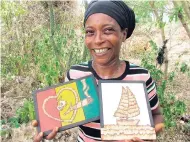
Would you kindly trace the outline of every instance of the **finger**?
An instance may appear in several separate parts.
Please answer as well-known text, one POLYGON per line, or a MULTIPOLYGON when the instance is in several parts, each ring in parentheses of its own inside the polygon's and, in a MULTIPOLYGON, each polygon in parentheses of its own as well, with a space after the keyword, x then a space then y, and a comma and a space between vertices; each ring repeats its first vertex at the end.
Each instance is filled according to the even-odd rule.
POLYGON ((144 141, 136 137, 135 137, 131 139, 135 142, 144 142, 144 141))
POLYGON ((163 130, 164 128, 164 123, 158 123, 160 124, 156 124, 155 127, 155 132, 157 133, 163 130))
POLYGON ((39 134, 35 136, 34 141, 35 142, 40 142, 42 140, 43 136, 43 132, 40 132, 39 134))
POLYGON ((125 140, 125 142, 134 142, 131 140, 125 140))
POLYGON ((58 127, 54 128, 52 132, 45 138, 48 140, 49 140, 53 139, 56 135, 58 131, 58 127))
POLYGON ((34 142, 35 142, 35 140, 38 134, 34 134, 36 135, 34 136, 33 137, 34 142))
POLYGON ((38 125, 38 124, 37 120, 33 120, 32 122, 32 126, 35 127, 39 126, 38 125))

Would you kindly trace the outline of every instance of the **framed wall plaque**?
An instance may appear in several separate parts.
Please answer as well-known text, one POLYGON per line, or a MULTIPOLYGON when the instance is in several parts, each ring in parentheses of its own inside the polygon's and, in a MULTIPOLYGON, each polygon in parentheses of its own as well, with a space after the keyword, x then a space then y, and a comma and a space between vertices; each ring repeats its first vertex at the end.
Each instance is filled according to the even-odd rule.
POLYGON ((154 127, 152 115, 145 85, 145 83, 140 81, 118 81, 112 80, 114 81, 107 81, 103 80, 99 82, 100 107, 101 136, 102 140, 128 140, 137 137, 141 139, 148 140, 156 140, 156 135, 154 127))
POLYGON ((35 91, 33 94, 35 107, 36 117, 39 125, 37 126, 38 132, 44 132, 44 136, 48 135, 55 127, 59 127, 59 131, 61 131, 74 127, 93 121, 98 120, 99 118, 100 111, 99 110, 99 100, 97 90, 97 85, 93 76, 89 76, 74 80, 56 85, 35 91))

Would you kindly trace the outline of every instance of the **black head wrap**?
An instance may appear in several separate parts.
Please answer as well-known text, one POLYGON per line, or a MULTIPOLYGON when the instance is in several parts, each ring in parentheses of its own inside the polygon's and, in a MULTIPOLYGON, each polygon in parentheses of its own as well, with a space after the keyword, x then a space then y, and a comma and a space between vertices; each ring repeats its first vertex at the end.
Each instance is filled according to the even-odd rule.
POLYGON ((121 29, 125 29, 126 28, 128 29, 126 38, 129 38, 131 35, 135 27, 135 15, 132 9, 127 6, 123 1, 115 1, 109 0, 111 1, 92 1, 88 6, 85 13, 84 22, 84 26, 89 16, 96 13, 102 13, 107 15, 111 17, 116 20, 119 25, 120 25, 121 29))

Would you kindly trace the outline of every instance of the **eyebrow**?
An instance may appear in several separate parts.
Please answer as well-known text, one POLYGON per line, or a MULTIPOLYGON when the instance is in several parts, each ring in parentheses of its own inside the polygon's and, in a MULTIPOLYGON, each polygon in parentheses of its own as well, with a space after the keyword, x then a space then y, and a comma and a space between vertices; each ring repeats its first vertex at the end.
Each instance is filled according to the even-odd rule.
MULTIPOLYGON (((115 25, 113 24, 104 24, 102 27, 110 26, 115 27, 115 25)), ((93 26, 87 26, 89 25, 85 26, 85 28, 93 28, 93 26)))
POLYGON ((113 24, 107 24, 103 25, 103 27, 107 26, 111 26, 115 27, 115 25, 113 24))

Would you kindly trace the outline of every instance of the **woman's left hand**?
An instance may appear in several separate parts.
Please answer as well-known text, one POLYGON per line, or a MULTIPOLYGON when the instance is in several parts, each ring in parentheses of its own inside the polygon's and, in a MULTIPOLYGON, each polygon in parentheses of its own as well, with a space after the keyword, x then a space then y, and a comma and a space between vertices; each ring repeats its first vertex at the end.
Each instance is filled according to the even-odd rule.
POLYGON ((125 142, 156 142, 154 141, 145 141, 140 139, 136 137, 130 140, 125 140, 125 142))

